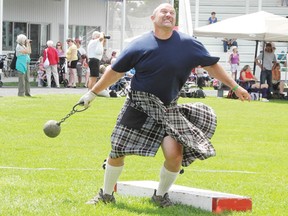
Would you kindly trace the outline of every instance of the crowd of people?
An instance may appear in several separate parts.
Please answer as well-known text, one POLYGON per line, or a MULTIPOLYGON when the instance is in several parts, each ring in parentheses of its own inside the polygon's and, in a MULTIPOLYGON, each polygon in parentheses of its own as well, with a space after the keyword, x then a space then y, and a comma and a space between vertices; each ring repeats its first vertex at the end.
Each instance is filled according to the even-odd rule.
MULTIPOLYGON (((87 50, 85 50, 80 39, 76 39, 68 38, 66 41, 68 48, 65 52, 62 42, 58 41, 55 46, 53 40, 48 40, 45 48, 39 59, 38 76, 38 87, 53 87, 60 88, 61 84, 65 87, 69 88, 84 87, 91 89, 100 78, 107 66, 115 62, 117 53, 114 50, 109 58, 107 55, 107 50, 105 47, 106 38, 103 32, 94 31, 90 40, 87 46, 87 50)), ((284 89, 285 85, 281 78, 281 64, 286 65, 286 53, 280 54, 276 57, 274 43, 266 43, 264 51, 259 54, 255 60, 256 65, 260 66, 261 72, 259 81, 242 72, 252 69, 246 65, 240 70, 240 55, 238 51, 238 46, 237 39, 223 38, 224 53, 229 50, 228 61, 233 80, 238 80, 242 85, 247 87, 247 83, 243 85, 246 81, 246 77, 253 79, 254 85, 250 82, 248 90, 256 88, 256 82, 260 83, 259 89, 266 88, 267 84, 267 99, 272 97, 271 92, 278 92, 284 98, 284 89)), ((19 56, 16 69, 19 75, 18 92, 19 96, 30 96, 29 69, 28 65, 30 61, 31 45, 28 38, 21 33, 17 38, 16 56, 19 56)), ((201 88, 212 84, 217 85, 217 80, 212 77, 201 67, 198 66, 193 69, 188 81, 194 79, 198 87, 201 88)), ((216 12, 213 11, 208 19, 209 24, 217 23, 216 12)), ((109 96, 109 91, 118 88, 113 85, 97 95, 109 96)), ((128 75, 124 82, 131 79, 128 75)), ((127 75, 131 72, 128 70, 127 75)), ((122 82, 119 86, 124 85, 122 82)))
POLYGON ((116 59, 116 51, 112 51, 110 59, 106 54, 106 49, 104 49, 104 44, 101 40, 100 35, 101 33, 95 30, 94 35, 89 43, 86 51, 81 44, 81 40, 68 38, 66 41, 68 48, 66 52, 63 49, 63 44, 59 40, 54 48, 53 41, 49 40, 46 44, 46 47, 43 52, 38 61, 38 87, 49 87, 47 88, 55 87, 59 88, 62 83, 65 87, 70 88, 83 87, 90 88, 101 75, 101 68, 109 65, 116 59), (48 57, 49 65, 45 65, 45 62, 48 57), (67 65, 67 73, 65 70, 67 65), (83 76, 85 80, 82 80, 83 76), (90 87, 88 86, 90 81, 90 87))

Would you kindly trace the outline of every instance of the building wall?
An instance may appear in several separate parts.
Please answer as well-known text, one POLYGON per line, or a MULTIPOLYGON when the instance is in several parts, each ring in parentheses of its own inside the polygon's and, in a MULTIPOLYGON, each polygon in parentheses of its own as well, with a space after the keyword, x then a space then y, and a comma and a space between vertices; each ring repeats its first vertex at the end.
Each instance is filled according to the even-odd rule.
MULTIPOLYGON (((4 0, 3 5, 3 21, 25 22, 39 24, 51 24, 51 34, 50 36, 53 41, 59 40, 59 25, 64 23, 64 0, 4 0)), ((69 25, 101 26, 101 30, 105 31, 106 13, 106 0, 69 0, 69 25)))

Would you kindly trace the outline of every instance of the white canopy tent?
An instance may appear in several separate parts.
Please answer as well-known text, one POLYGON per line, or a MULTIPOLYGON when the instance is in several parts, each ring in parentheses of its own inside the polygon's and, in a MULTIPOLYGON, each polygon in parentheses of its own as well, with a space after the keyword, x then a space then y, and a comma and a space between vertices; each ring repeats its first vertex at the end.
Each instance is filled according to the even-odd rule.
MULTIPOLYGON (((229 38, 234 38, 246 40, 256 41, 255 58, 257 54, 258 43, 259 41, 268 42, 288 42, 288 20, 287 18, 263 11, 259 11, 259 12, 243 15, 231 18, 209 25, 204 26, 194 29, 194 36, 214 37, 229 38)), ((287 69, 286 67, 285 80, 287 80, 287 69)), ((255 71, 255 63, 254 65, 254 73, 255 71)))
POLYGON ((288 42, 288 19, 284 17, 272 14, 264 11, 253 13, 231 18, 229 18, 211 25, 204 26, 194 29, 194 36, 215 37, 224 37, 242 39, 246 40, 261 41, 287 42, 288 42))

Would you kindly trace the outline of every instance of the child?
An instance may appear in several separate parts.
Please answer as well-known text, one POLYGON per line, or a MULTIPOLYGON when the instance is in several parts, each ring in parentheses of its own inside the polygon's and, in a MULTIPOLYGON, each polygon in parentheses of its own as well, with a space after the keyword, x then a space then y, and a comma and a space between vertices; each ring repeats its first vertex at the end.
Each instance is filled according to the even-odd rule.
POLYGON ((39 65, 37 73, 38 74, 37 79, 38 77, 38 87, 44 87, 45 81, 46 76, 44 67, 43 58, 44 57, 40 56, 39 61, 39 65))
POLYGON ((88 59, 87 55, 83 54, 82 56, 81 54, 81 59, 80 59, 82 66, 82 71, 85 76, 85 83, 84 87, 88 87, 88 83, 90 74, 90 71, 88 63, 88 59))

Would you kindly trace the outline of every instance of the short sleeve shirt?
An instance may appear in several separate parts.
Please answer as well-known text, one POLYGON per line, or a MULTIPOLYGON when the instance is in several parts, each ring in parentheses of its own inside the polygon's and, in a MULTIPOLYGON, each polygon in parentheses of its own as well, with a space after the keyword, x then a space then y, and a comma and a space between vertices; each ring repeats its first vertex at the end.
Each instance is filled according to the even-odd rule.
POLYGON ((263 62, 262 64, 265 69, 266 67, 266 70, 272 70, 273 65, 274 63, 272 62, 276 62, 276 55, 272 52, 273 53, 265 52, 264 53, 264 59, 263 57, 263 53, 260 53, 257 57, 258 60, 262 61, 262 57, 263 58, 263 62))
POLYGON ((192 69, 200 65, 201 67, 213 65, 219 61, 219 57, 212 57, 200 42, 189 36, 181 32, 173 31, 172 36, 166 40, 161 40, 155 37, 153 32, 147 33, 131 42, 121 53, 117 58, 115 62, 112 66, 112 69, 117 72, 126 72, 133 68, 134 68, 136 72, 131 81, 131 89, 134 90, 150 93, 158 97, 164 104, 168 104, 178 96, 179 92, 187 80, 191 73, 192 69))

